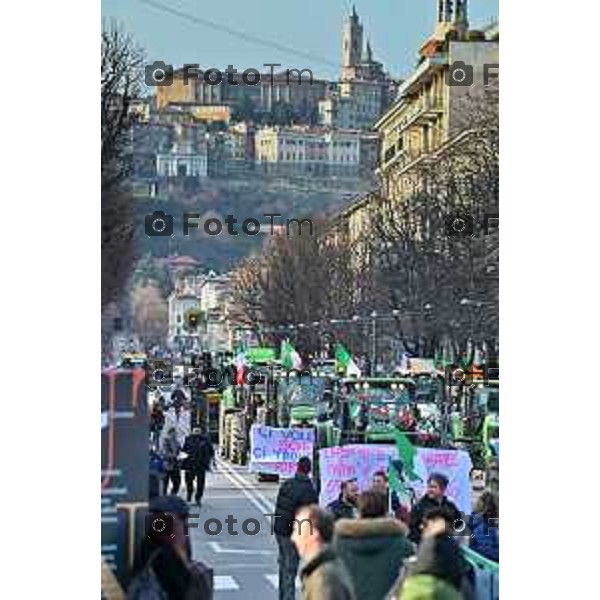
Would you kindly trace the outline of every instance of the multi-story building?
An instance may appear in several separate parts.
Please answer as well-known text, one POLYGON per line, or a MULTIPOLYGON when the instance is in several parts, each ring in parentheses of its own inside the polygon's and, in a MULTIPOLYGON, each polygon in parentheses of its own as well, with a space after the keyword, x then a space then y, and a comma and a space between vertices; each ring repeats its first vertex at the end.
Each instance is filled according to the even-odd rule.
POLYGON ((373 226, 373 218, 382 219, 380 204, 384 196, 387 209, 405 201, 423 185, 422 167, 458 153, 463 143, 469 143, 479 120, 485 120, 497 110, 497 98, 492 84, 486 87, 485 83, 493 83, 499 60, 499 36, 497 24, 480 31, 469 30, 466 0, 440 0, 438 4, 438 18, 434 33, 421 48, 419 63, 414 72, 400 86, 396 100, 374 126, 379 135, 379 164, 376 172, 381 184, 380 190, 366 195, 351 205, 340 217, 340 226, 348 237, 355 267, 360 270, 370 259, 369 246, 377 233, 373 226), (472 85, 449 85, 452 70, 458 61, 466 65, 466 72, 472 68, 472 85))
POLYGON ((216 352, 229 350, 229 342, 230 334, 228 329, 227 314, 229 279, 228 275, 217 275, 214 271, 210 271, 206 274, 186 275, 178 279, 169 298, 169 341, 170 345, 206 351, 216 352), (204 317, 202 322, 194 329, 187 328, 185 323, 186 313, 193 309, 200 310, 204 317))
POLYGON ((200 300, 199 296, 201 281, 197 276, 188 276, 178 280, 173 290, 168 299, 168 342, 171 347, 177 346, 182 347, 187 349, 200 346, 201 329, 192 330, 186 327, 185 321, 186 313, 193 309, 201 309, 200 300))
POLYGON ((232 75, 232 84, 223 70, 223 80, 217 85, 207 83, 204 78, 204 70, 199 70, 194 77, 190 78, 184 83, 184 73, 182 68, 174 72, 172 85, 157 87, 157 106, 160 111, 172 104, 187 105, 191 107, 197 105, 217 105, 233 107, 249 100, 258 112, 267 113, 271 111, 276 103, 285 103, 290 105, 301 121, 309 122, 312 115, 316 112, 319 101, 325 98, 331 86, 330 82, 315 79, 307 69, 290 69, 277 73, 266 72, 260 74, 260 80, 254 85, 247 84, 242 78, 242 72, 232 75))
POLYGON ((494 96, 488 94, 498 73, 499 55, 498 28, 493 26, 483 31, 469 31, 466 0, 440 0, 437 25, 434 34, 421 48, 419 64, 410 77, 400 86, 397 99, 387 112, 374 124, 381 137, 380 165, 378 172, 383 184, 383 193, 390 199, 401 199, 414 192, 421 183, 417 173, 419 164, 463 139, 478 120, 493 108, 494 96), (464 66, 468 85, 453 85, 452 73, 457 68, 464 66))
POLYGON ((327 127, 354 129, 370 129, 392 100, 396 83, 384 72, 382 64, 374 60, 370 42, 363 40, 363 27, 354 8, 344 26, 342 45, 342 67, 340 83, 330 95, 319 103, 319 122, 327 127))
POLYGON ((256 155, 256 163, 267 173, 287 175, 301 174, 354 176, 359 172, 361 155, 361 131, 328 130, 303 127, 284 128, 280 127, 269 127, 258 130, 255 135, 256 155))
POLYGON ((208 156, 206 135, 202 128, 178 126, 175 130, 175 139, 170 149, 165 152, 161 152, 156 155, 156 172, 159 177, 208 177, 208 156))
POLYGON ((227 274, 217 275, 214 271, 210 271, 205 277, 201 290, 200 299, 200 305, 202 310, 206 316, 206 325, 205 330, 204 345, 208 351, 215 352, 229 351, 229 332, 227 318, 227 310, 229 295, 229 287, 230 279, 227 274))

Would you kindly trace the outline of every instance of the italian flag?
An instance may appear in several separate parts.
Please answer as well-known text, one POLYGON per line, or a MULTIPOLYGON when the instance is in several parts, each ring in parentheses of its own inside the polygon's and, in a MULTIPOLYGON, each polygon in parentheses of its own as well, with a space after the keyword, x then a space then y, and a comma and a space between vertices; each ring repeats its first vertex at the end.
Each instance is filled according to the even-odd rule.
POLYGON ((236 383, 241 386, 244 382, 243 376, 244 374, 244 369, 247 363, 244 349, 240 349, 237 354, 235 359, 236 369, 236 383))

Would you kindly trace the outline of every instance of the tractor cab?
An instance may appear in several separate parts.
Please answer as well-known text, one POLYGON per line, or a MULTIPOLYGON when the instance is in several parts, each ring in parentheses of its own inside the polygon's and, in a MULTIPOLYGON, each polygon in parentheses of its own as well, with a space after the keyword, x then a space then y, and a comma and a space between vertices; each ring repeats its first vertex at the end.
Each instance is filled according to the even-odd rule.
POLYGON ((406 409, 414 405, 416 386, 410 378, 396 377, 370 377, 355 379, 340 379, 335 403, 337 412, 336 417, 336 426, 342 430, 342 436, 351 441, 380 442, 393 442, 395 427, 400 425, 402 416, 406 409))

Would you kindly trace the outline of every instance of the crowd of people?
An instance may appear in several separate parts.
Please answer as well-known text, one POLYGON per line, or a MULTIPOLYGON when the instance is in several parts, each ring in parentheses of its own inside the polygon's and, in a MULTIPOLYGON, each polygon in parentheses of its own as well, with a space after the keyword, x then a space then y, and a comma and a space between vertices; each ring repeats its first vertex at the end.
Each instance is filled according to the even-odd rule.
POLYGON ((181 485, 181 472, 183 471, 188 503, 193 497, 197 505, 201 506, 205 485, 206 473, 214 463, 214 447, 201 428, 190 429, 190 415, 185 400, 178 397, 172 398, 172 403, 164 410, 160 400, 153 405, 150 420, 151 441, 150 448, 150 498, 169 494, 178 495, 181 485))
POLYGON ((282 484, 277 497, 276 512, 279 517, 275 530, 279 552, 279 600, 295 600, 295 582, 301 560, 303 565, 300 571, 303 600, 472 600, 474 592, 472 574, 459 546, 469 540, 472 549, 490 560, 499 562, 498 521, 498 498, 493 491, 485 491, 479 499, 474 512, 466 522, 458 509, 446 496, 448 481, 444 475, 437 473, 430 474, 426 492, 408 514, 398 514, 394 506, 385 471, 375 472, 371 488, 359 493, 356 479, 343 481, 338 498, 325 507, 319 507, 317 493, 310 479, 311 462, 306 456, 298 462, 296 475, 282 484))
MULTIPOLYGON (((446 494, 449 481, 443 474, 433 473, 428 477, 426 493, 408 511, 396 492, 390 489, 386 471, 375 471, 369 488, 360 492, 357 479, 342 481, 337 499, 326 506, 319 506, 318 492, 311 478, 312 462, 307 456, 298 461, 295 476, 281 483, 276 500, 274 530, 278 550, 279 600, 296 600, 296 577, 300 577, 303 600, 473 600, 475 584, 460 545, 465 543, 482 556, 492 561, 499 562, 498 513, 498 473, 492 469, 488 489, 481 494, 472 513, 461 526, 456 526, 464 517, 446 494)), ((151 412, 151 472, 150 513, 172 515, 173 529, 170 535, 145 540, 137 559, 128 594, 129 600, 190 598, 198 600, 212 598, 212 574, 207 566, 192 559, 190 544, 184 526, 192 501, 201 507, 207 471, 214 465, 214 450, 207 436, 198 428, 190 429, 189 413, 183 400, 176 398, 169 406, 157 401, 151 412), (187 503, 179 495, 183 470, 187 503)))

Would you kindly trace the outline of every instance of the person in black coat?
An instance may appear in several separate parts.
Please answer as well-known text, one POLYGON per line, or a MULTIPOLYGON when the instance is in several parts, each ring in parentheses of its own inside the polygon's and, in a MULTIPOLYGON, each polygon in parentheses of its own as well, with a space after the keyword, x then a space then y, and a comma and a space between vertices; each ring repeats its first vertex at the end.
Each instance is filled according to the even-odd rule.
POLYGON ((194 489, 194 481, 196 481, 196 488, 195 501, 200 507, 205 487, 206 470, 210 470, 214 458, 214 449, 212 445, 200 428, 195 428, 192 432, 185 440, 183 448, 183 452, 187 455, 183 462, 183 467, 185 471, 185 480, 187 492, 187 501, 191 502, 194 489))
POLYGON ((213 573, 211 568, 204 564, 193 560, 189 538, 186 534, 186 522, 189 515, 186 503, 176 495, 154 497, 150 502, 149 511, 150 518, 146 522, 147 529, 146 535, 136 553, 131 580, 127 592, 127 600, 143 600, 160 597, 166 600, 192 599, 197 600, 211 600, 213 596, 213 573), (167 529, 162 535, 154 526, 162 527, 166 521, 167 529))
POLYGON ((428 512, 434 509, 444 508, 449 517, 454 522, 463 518, 462 514, 454 504, 446 497, 445 493, 448 485, 448 478, 442 474, 436 473, 432 473, 428 479, 428 485, 426 494, 415 504, 411 511, 410 518, 410 530, 409 539, 416 544, 419 544, 421 539, 421 530, 423 526, 425 518, 428 512))
POLYGON ((279 600, 295 600, 295 581, 299 564, 299 554, 291 539, 294 517, 298 510, 305 506, 318 503, 318 496, 314 486, 309 477, 312 465, 309 457, 303 457, 298 460, 296 474, 281 485, 277 496, 273 528, 279 548, 278 560, 279 566, 279 600))

